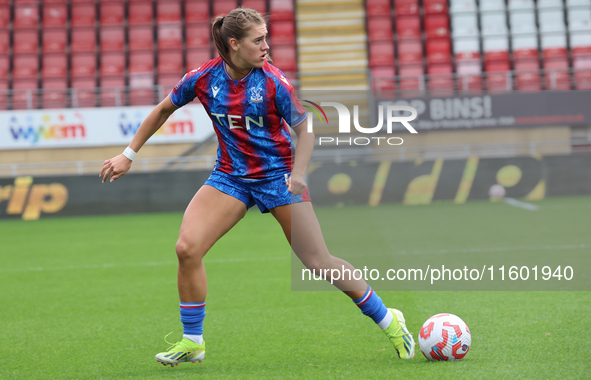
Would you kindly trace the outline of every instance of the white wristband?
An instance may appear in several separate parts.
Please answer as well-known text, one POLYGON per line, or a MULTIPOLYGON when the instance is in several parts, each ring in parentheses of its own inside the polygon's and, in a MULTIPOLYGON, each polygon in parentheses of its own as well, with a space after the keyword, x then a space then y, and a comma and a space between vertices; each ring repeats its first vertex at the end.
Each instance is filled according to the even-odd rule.
POLYGON ((126 148, 122 154, 130 160, 133 161, 137 153, 130 148, 131 147, 126 147, 126 148))

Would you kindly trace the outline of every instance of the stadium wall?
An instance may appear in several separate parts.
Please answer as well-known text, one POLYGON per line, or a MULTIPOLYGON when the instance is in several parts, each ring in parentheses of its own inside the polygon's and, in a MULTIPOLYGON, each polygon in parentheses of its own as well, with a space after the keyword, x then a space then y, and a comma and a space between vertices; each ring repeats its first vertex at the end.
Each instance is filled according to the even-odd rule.
MULTIPOLYGON (((450 201, 461 204, 469 200, 483 200, 489 198, 489 190, 492 185, 499 184, 505 187, 508 197, 521 198, 532 201, 554 196, 585 195, 591 194, 591 155, 567 155, 560 156, 497 158, 484 158, 472 157, 461 160, 446 160, 399 162, 327 164, 314 164, 308 178, 308 183, 314 204, 318 206, 361 205, 375 206, 381 203, 396 202, 411 205, 429 204, 435 201, 450 201)), ((97 176, 25 177, 0 179, 0 218, 19 218, 30 220, 48 216, 87 215, 97 215, 146 212, 183 211, 194 194, 209 176, 210 171, 186 171, 182 172, 132 173, 113 183, 102 184, 97 176)))

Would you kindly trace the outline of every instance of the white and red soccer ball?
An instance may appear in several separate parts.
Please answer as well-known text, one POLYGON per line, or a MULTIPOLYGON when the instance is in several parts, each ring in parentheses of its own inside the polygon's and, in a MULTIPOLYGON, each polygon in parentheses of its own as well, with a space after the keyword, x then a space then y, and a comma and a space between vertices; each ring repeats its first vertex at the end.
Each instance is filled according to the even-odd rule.
POLYGON ((454 361, 463 359, 469 350, 471 343, 471 334, 467 324, 456 315, 445 313, 435 315, 427 320, 423 325, 419 334, 419 346, 422 353, 428 360, 435 361, 454 361))

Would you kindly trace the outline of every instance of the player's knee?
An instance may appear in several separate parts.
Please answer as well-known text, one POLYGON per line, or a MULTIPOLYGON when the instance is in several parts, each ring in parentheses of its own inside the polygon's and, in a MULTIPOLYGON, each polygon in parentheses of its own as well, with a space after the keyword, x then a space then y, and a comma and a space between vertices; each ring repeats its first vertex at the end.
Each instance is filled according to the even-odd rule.
POLYGON ((195 243, 190 242, 182 238, 177 241, 175 248, 177 256, 180 262, 189 260, 200 259, 203 257, 204 253, 200 252, 199 245, 195 243))

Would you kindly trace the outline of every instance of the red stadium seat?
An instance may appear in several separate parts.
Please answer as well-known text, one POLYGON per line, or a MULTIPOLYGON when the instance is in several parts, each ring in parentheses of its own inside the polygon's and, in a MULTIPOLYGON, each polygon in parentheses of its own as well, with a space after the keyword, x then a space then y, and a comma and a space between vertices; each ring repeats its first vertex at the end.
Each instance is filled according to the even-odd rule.
POLYGON ((42 78, 66 78, 68 74, 68 61, 66 53, 55 53, 53 54, 46 54, 42 55, 42 78))
POLYGON ((26 4, 14 4, 14 13, 13 28, 17 29, 20 28, 37 28, 39 23, 39 8, 37 3, 30 3, 26 4))
POLYGON ((158 24, 158 49, 182 49, 182 38, 181 23, 172 23, 170 24, 158 24))
POLYGON ((70 51, 75 52, 95 52, 96 48, 96 33, 94 28, 71 28, 71 38, 70 51))
POLYGON ((161 92, 159 95, 159 98, 163 98, 167 96, 182 77, 176 74, 164 74, 158 76, 158 80, 157 84, 162 87, 161 92))
POLYGON ((66 27, 67 25, 68 14, 67 7, 65 3, 61 4, 43 4, 43 28, 54 27, 66 27))
POLYGON ((13 68, 12 72, 13 78, 25 79, 29 79, 36 78, 39 67, 39 61, 37 55, 33 54, 16 55, 16 53, 13 57, 13 68))
POLYGON ((208 1, 198 0, 199 1, 190 0, 186 0, 185 3, 185 24, 196 23, 209 23, 210 19, 210 6, 208 1))
POLYGON ((423 6, 425 14, 426 15, 438 14, 442 14, 446 15, 449 13, 448 10, 447 0, 423 0, 423 6))
POLYGON ((425 26, 425 30, 427 39, 436 38, 449 38, 450 33, 449 30, 449 19, 447 15, 429 15, 424 18, 425 26))
POLYGON ((396 23, 396 27, 397 35, 398 39, 404 39, 413 38, 411 39, 421 38, 422 35, 421 28, 420 16, 402 16, 397 18, 396 23))
POLYGON ((127 23, 128 21, 128 25, 151 25, 153 16, 153 10, 151 2, 130 2, 129 5, 127 23))
POLYGON ((369 64, 370 68, 381 66, 394 66, 394 47, 392 42, 386 41, 378 41, 370 43, 369 48, 370 51, 369 56, 369 64))
POLYGON ((243 8, 247 8, 255 10, 260 13, 265 14, 267 13, 266 5, 266 1, 264 0, 243 0, 242 2, 242 6, 243 8))
POLYGON ((177 23, 181 21, 181 5, 180 0, 157 0, 157 23, 177 23))
POLYGON ((72 53, 71 60, 71 77, 94 77, 96 73, 96 55, 93 53, 72 53))
POLYGON ((453 69, 451 63, 445 64, 435 64, 429 65, 428 69, 429 79, 429 88, 431 95, 436 96, 448 96, 453 95, 454 91, 453 69))
POLYGON ((52 78, 50 79, 43 79, 42 84, 42 108, 46 109, 57 108, 67 108, 67 92, 68 86, 66 78, 52 78))
POLYGON ((124 2, 118 3, 100 3, 100 22, 101 26, 123 26, 124 12, 124 2))
POLYGON ((67 40, 67 29, 63 28, 61 29, 42 29, 42 41, 43 39, 42 48, 42 53, 61 52, 66 52, 67 40))
POLYGON ((399 83, 401 91, 402 96, 407 97, 412 97, 421 96, 424 89, 424 71, 422 65, 401 65, 399 74, 400 78, 400 82, 399 83))
POLYGON ((71 84, 72 90, 72 107, 96 107, 96 82, 95 78, 85 77, 80 78, 72 78, 71 84))
POLYGON ((576 57, 573 63, 575 88, 579 90, 587 90, 591 89, 591 56, 576 57))
POLYGON ((0 28, 4 29, 8 28, 10 19, 11 12, 11 8, 7 5, 0 5, 0 28))
POLYGON ((370 41, 392 41, 393 39, 392 22, 390 17, 376 16, 372 16, 367 20, 368 36, 370 41))
POLYGON ((14 91, 12 98, 12 109, 33 109, 37 108, 37 95, 38 89, 37 84, 37 80, 25 79, 18 79, 14 80, 13 79, 12 88, 14 91))
POLYGON ((281 44, 290 45, 295 44, 295 24, 291 21, 276 21, 271 23, 270 28, 270 34, 273 44, 281 44))
POLYGON ((39 38, 38 33, 36 29, 18 29, 14 30, 13 39, 13 52, 18 54, 23 53, 37 53, 39 42, 39 38))
POLYGON ((70 0, 70 3, 90 3, 94 4, 96 2, 93 0, 70 0))
POLYGON ((0 28, 0 54, 8 54, 9 52, 10 41, 9 36, 9 31, 7 30, 1 30, 0 28))
POLYGON ((521 60, 532 59, 536 60, 539 58, 538 51, 537 49, 519 49, 513 51, 513 58, 516 60, 521 60))
POLYGON ((7 80, 0 80, 0 109, 4 110, 8 109, 9 105, 8 94, 9 89, 7 80))
POLYGON ((408 15, 419 15, 419 7, 418 0, 395 0, 395 13, 397 16, 408 15))
POLYGON ((451 44, 449 38, 440 38, 438 39, 431 39, 427 40, 426 46, 427 60, 430 64, 433 63, 451 63, 451 44))
POLYGON ((121 25, 121 27, 110 27, 100 28, 100 51, 124 51, 124 29, 121 25))
POLYGON ((186 25, 185 29, 186 43, 186 47, 189 49, 193 48, 208 47, 210 46, 210 37, 211 33, 210 30, 211 28, 209 24, 201 23, 203 24, 186 25))
POLYGON ((519 60, 515 60, 514 64, 514 68, 516 80, 516 86, 518 91, 537 91, 541 90, 541 83, 539 71, 539 61, 536 59, 521 59, 519 60))
POLYGON ((152 51, 138 51, 136 52, 130 52, 129 57, 129 65, 128 69, 129 73, 144 73, 149 72, 150 74, 153 72, 154 64, 154 57, 152 51))
POLYGON ((483 48, 485 61, 509 61, 509 42, 507 36, 502 36, 498 37, 487 37, 483 39, 483 48))
POLYGON ((71 26, 79 27, 84 26, 95 26, 95 22, 97 17, 95 5, 94 3, 76 3, 71 5, 71 21, 70 19, 71 26))
POLYGON ((10 63, 8 55, 0 55, 0 79, 4 80, 8 78, 10 63))
POLYGON ((100 76, 121 76, 124 74, 125 64, 126 61, 124 52, 109 52, 107 53, 102 53, 100 56, 100 76))
POLYGON ((162 49, 158 51, 158 61, 157 70, 158 74, 171 74, 182 75, 184 71, 183 68, 183 58, 182 51, 177 49, 173 50, 164 50, 162 49))
POLYGON ((457 87, 459 91, 466 93, 478 94, 482 92, 481 64, 480 60, 474 61, 462 61, 456 63, 456 71, 458 79, 458 83, 457 87))
POLYGON ((543 64, 544 65, 546 89, 553 90, 571 90, 569 67, 568 60, 564 57, 559 57, 557 58, 545 58, 543 64))
POLYGON ((390 0, 366 0, 366 12, 368 16, 386 16, 384 15, 391 16, 391 9, 390 0))
POLYGON ((274 65, 286 73, 297 72, 297 64, 296 49, 295 45, 291 46, 287 45, 273 47, 271 54, 274 61, 274 65))
POLYGON ((209 48, 201 49, 187 50, 186 55, 186 63, 185 72, 188 72, 199 67, 204 63, 212 58, 211 53, 209 48))
POLYGON ((121 106, 125 105, 125 93, 123 88, 125 87, 125 80, 123 76, 102 76, 100 86, 101 84, 100 100, 101 106, 105 107, 112 106, 121 106))
POLYGON ((421 40, 417 39, 418 40, 403 40, 398 42, 398 60, 401 65, 416 64, 422 64, 423 60, 423 52, 421 40))
POLYGON ((489 91, 496 92, 503 92, 511 90, 510 65, 508 61, 490 61, 486 63, 485 68, 487 72, 487 84, 489 91))
POLYGON ((395 91, 396 87, 395 82, 395 70, 393 66, 385 66, 383 67, 376 67, 371 69, 372 81, 372 86, 375 93, 377 97, 387 98, 391 98, 395 96, 395 91))
POLYGON ((130 105, 150 105, 155 103, 153 87, 154 83, 154 79, 152 73, 144 73, 142 74, 134 74, 130 75, 130 80, 129 85, 131 89, 129 93, 130 105))
POLYGON ((151 26, 131 26, 128 31, 129 45, 129 51, 148 50, 152 50, 154 47, 154 40, 153 31, 151 26))
MULTIPOLYGON (((284 20, 288 21, 290 20, 294 20, 294 5, 292 0, 270 0, 270 17, 271 21, 277 21, 284 20)), ((214 17, 218 14, 214 5, 214 17)))

